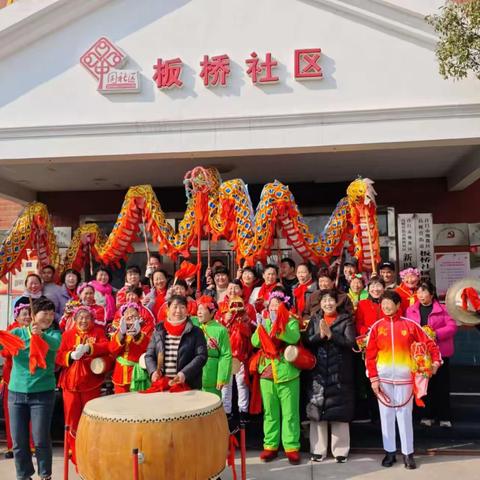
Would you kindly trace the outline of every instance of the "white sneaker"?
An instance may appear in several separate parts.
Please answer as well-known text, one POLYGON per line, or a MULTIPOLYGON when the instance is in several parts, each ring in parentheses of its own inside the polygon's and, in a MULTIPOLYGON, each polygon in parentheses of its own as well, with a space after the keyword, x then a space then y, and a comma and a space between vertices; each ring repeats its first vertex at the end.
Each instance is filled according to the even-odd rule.
POLYGON ((424 418, 425 419, 421 419, 420 424, 421 425, 425 426, 430 427, 433 425, 433 421, 432 419, 428 419, 424 418))
POLYGON ((452 425, 451 421, 440 421, 439 423, 440 427, 451 428, 452 426, 452 425))

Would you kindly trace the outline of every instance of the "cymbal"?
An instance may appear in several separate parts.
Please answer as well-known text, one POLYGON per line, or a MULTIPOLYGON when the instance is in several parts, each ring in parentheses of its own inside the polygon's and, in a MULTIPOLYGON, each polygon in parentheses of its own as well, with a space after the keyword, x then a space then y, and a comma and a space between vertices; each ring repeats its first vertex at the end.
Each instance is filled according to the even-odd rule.
POLYGON ((468 310, 464 310, 462 307, 462 301, 461 296, 464 288, 470 287, 475 289, 480 295, 480 280, 478 279, 469 277, 460 280, 451 285, 447 292, 445 304, 449 315, 456 321, 466 325, 473 326, 480 324, 480 316, 475 312, 468 310))

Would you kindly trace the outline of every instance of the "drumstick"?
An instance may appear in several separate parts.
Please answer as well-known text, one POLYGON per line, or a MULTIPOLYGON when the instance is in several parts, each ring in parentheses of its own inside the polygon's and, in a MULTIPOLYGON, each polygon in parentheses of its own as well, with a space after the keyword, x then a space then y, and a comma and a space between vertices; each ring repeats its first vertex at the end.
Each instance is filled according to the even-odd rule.
POLYGON ((31 295, 29 298, 30 309, 30 313, 32 321, 31 320, 31 325, 35 325, 36 323, 34 318, 33 307, 33 301, 31 295))
POLYGON ((340 278, 342 272, 341 271, 343 266, 344 260, 344 253, 345 247, 343 244, 342 247, 340 256, 340 260, 338 264, 338 268, 336 274, 335 284, 335 288, 337 288, 338 289, 340 278))

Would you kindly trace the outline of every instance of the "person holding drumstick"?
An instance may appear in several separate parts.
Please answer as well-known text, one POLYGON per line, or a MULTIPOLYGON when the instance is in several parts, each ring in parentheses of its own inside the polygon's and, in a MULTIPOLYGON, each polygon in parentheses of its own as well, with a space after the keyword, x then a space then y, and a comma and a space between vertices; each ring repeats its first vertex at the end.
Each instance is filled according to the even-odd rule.
POLYGON ((224 408, 231 424, 233 421, 232 414, 233 384, 235 381, 237 389, 237 402, 240 420, 243 424, 249 420, 249 408, 250 394, 247 375, 248 375, 246 366, 252 350, 251 337, 255 329, 256 313, 254 307, 243 300, 242 293, 242 285, 237 279, 228 284, 225 300, 219 303, 219 309, 215 316, 228 331, 233 360, 233 374, 229 382, 222 388, 222 397, 224 408))
MULTIPOLYGON (((70 427, 70 435, 75 438, 78 425, 84 406, 88 401, 101 396, 101 387, 104 380, 104 374, 95 374, 91 368, 92 359, 103 357, 106 365, 109 352, 108 347, 108 342, 103 329, 94 323, 96 313, 87 306, 79 306, 72 315, 76 326, 64 333, 56 359, 56 364, 62 367, 58 385, 62 388, 63 393, 65 424, 70 427)), ((71 441, 71 448, 73 451, 74 441, 71 441)))
POLYGON ((54 369, 56 352, 60 346, 61 338, 60 332, 52 327, 55 316, 55 304, 44 297, 33 301, 32 308, 33 319, 32 324, 14 329, 9 332, 21 338, 25 344, 25 348, 13 357, 13 365, 9 385, 9 395, 8 404, 16 472, 17 479, 28 480, 33 476, 35 471, 32 460, 32 455, 29 443, 29 427, 30 421, 37 460, 38 474, 41 480, 50 480, 52 473, 52 448, 50 436, 50 431, 55 399, 55 378, 54 369), (45 354, 42 358, 35 357, 38 345, 45 354))
POLYGON ((181 385, 187 388, 196 389, 202 389, 202 370, 208 359, 207 344, 202 330, 192 324, 187 313, 187 300, 184 296, 173 295, 168 302, 168 315, 166 320, 156 326, 145 355, 145 363, 152 382, 156 382, 165 377, 169 380, 169 386, 181 385))
MULTIPOLYGON (((12 356, 6 350, 2 350, 1 355, 5 358, 5 362, 3 366, 3 376, 2 380, 3 386, 3 403, 7 449, 5 453, 5 458, 9 459, 13 458, 13 443, 11 435, 10 422, 8 411, 8 386, 10 379, 11 372, 13 364, 12 356)), ((16 328, 19 328, 30 325, 31 320, 30 304, 21 304, 14 308, 14 322, 8 326, 7 331, 10 331, 16 328)), ((30 439, 30 445, 33 452, 34 447, 32 439, 30 439)))
POLYGON ((284 358, 283 351, 287 345, 296 345, 300 338, 299 321, 290 315, 285 303, 290 299, 279 289, 271 293, 268 302, 268 315, 257 328, 252 337, 252 345, 261 350, 251 358, 250 371, 256 371, 260 377, 260 388, 264 411, 264 449, 260 456, 261 460, 267 462, 277 458, 280 438, 287 457, 291 464, 298 464, 300 460, 299 452, 300 444, 300 423, 299 408, 300 386, 300 370, 284 358))

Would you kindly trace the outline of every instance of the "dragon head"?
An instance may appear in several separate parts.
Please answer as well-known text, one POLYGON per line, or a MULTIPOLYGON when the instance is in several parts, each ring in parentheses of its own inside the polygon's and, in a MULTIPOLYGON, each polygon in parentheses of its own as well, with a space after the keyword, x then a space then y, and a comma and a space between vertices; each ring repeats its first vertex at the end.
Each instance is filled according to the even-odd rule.
POLYGON ((190 198, 199 192, 202 193, 210 193, 219 187, 221 183, 221 178, 218 170, 213 167, 195 167, 194 169, 187 172, 183 181, 187 194, 187 198, 190 198))
POLYGON ((363 205, 367 206, 371 204, 376 205, 375 196, 377 195, 375 190, 373 187, 373 180, 366 178, 358 178, 349 184, 347 190, 347 194, 348 200, 351 205, 357 204, 358 206, 363 205))

